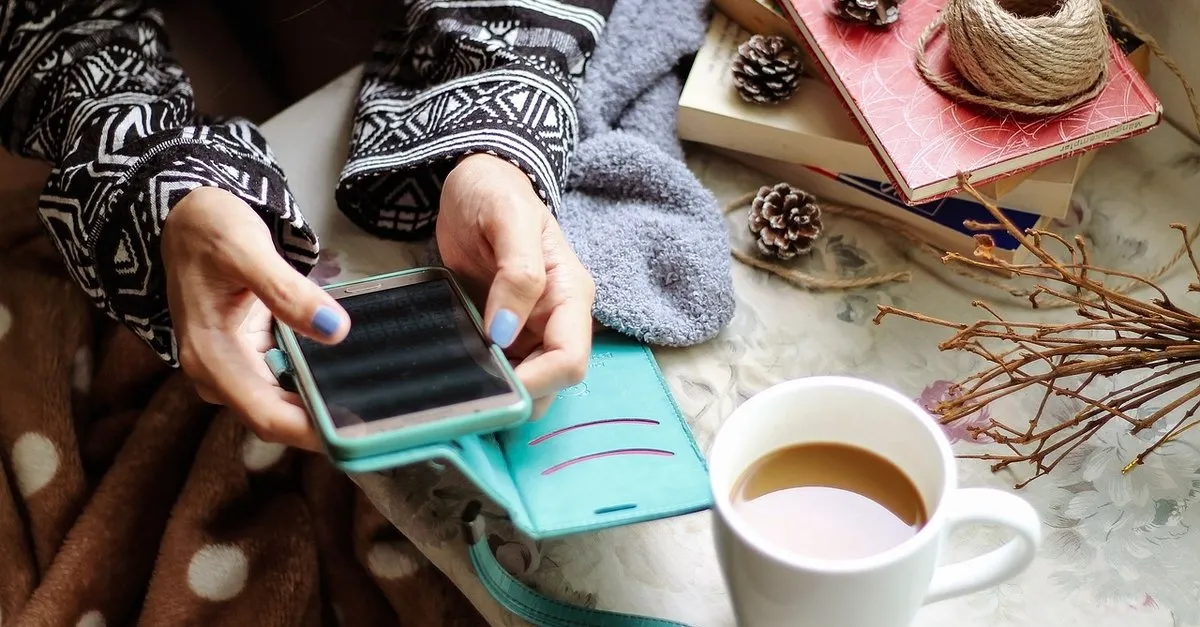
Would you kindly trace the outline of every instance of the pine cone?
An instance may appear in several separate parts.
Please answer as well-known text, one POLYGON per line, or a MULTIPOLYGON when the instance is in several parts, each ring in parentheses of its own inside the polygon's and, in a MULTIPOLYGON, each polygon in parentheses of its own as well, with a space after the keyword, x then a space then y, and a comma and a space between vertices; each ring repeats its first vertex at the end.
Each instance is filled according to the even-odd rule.
POLYGON ((820 235, 822 228, 820 207, 812 194, 783 183, 779 183, 772 187, 765 186, 760 189, 749 210, 749 230, 758 236, 757 245, 762 254, 785 260, 809 252, 815 239, 820 235))
POLYGON ((780 36, 755 35, 740 46, 731 66, 734 83, 743 99, 754 104, 775 104, 790 98, 797 88, 802 68, 802 58, 800 52, 786 39, 780 36))
POLYGON ((897 21, 900 16, 899 5, 903 0, 834 0, 838 16, 846 20, 859 23, 864 23, 879 27, 887 26, 897 21))

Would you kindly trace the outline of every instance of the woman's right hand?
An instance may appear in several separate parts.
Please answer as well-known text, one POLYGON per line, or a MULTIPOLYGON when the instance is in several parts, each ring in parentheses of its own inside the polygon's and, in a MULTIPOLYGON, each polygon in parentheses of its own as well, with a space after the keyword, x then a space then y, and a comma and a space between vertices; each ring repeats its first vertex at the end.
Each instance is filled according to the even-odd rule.
POLYGON ((168 304, 177 341, 180 365, 195 383, 202 399, 231 408, 260 439, 315 451, 320 447, 299 396, 280 387, 263 360, 264 353, 274 345, 272 322, 275 317, 298 333, 323 343, 339 343, 351 327, 346 312, 325 291, 290 266, 277 251, 267 225, 245 202, 219 188, 203 187, 191 191, 170 211, 164 226, 161 251, 166 273, 168 304))

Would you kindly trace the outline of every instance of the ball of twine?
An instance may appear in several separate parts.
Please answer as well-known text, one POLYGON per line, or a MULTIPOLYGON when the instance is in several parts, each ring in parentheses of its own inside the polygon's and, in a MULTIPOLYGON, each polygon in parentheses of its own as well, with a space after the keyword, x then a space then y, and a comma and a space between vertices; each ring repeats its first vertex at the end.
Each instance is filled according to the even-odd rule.
POLYGON ((1065 112, 1093 98, 1102 91, 1107 81, 1110 40, 1101 0, 948 0, 938 17, 925 31, 916 46, 916 62, 919 72, 935 89, 955 100, 1023 114, 1047 115, 1065 112), (967 84, 956 84, 934 73, 929 67, 925 52, 931 39, 944 28, 947 37, 950 59, 967 84))

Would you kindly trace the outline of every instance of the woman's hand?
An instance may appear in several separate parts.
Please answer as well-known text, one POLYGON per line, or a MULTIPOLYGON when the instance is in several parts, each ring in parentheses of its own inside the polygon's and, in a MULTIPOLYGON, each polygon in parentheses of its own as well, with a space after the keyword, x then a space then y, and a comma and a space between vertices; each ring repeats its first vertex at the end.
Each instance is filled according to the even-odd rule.
POLYGON ((475 155, 462 159, 445 180, 436 227, 437 242, 444 264, 456 273, 476 299, 486 296, 483 318, 488 335, 514 359, 522 360, 515 371, 542 410, 559 390, 581 381, 586 373, 593 328, 591 315, 596 284, 569 246, 555 218, 533 189, 531 182, 519 168, 502 159, 488 155, 475 155))
POLYGON ((228 192, 215 188, 199 188, 191 192, 172 209, 165 222, 162 241, 169 307, 176 335, 181 367, 194 381, 201 396, 209 402, 224 405, 236 412, 260 439, 317 451, 319 444, 299 396, 280 387, 266 366, 262 354, 273 345, 272 315, 299 333, 326 344, 341 341, 349 331, 349 320, 344 310, 328 294, 290 266, 277 252, 266 224, 248 205, 228 192))

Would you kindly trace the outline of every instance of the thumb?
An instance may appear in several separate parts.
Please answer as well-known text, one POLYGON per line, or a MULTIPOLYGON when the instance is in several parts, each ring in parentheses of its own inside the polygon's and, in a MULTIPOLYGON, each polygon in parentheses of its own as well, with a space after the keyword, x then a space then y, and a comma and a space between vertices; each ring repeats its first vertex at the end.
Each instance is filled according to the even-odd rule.
POLYGON ((341 341, 348 334, 350 326, 348 314, 327 292, 289 265, 270 244, 259 244, 237 256, 234 269, 241 277, 245 286, 259 298, 276 319, 300 334, 319 342, 333 344, 341 341))
POLYGON ((511 346, 524 326, 531 312, 544 293, 547 278, 543 253, 541 224, 534 218, 535 212, 516 212, 493 220, 491 243, 496 264, 496 273, 487 297, 484 319, 488 334, 492 341, 504 348, 511 346))

